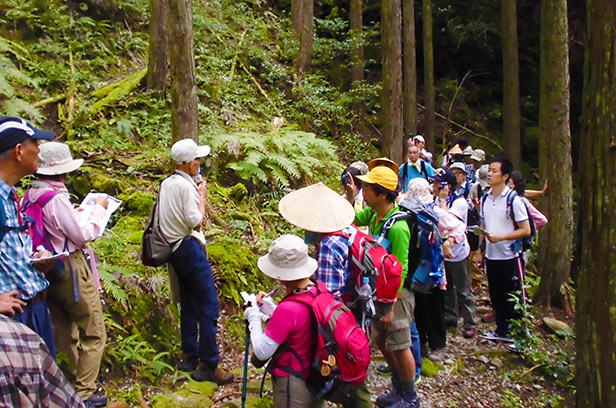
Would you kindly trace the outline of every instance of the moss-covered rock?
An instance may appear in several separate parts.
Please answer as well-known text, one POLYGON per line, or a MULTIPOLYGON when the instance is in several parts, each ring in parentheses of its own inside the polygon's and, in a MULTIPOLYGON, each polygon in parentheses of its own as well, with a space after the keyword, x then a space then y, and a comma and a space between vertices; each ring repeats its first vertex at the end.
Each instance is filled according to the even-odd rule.
POLYGON ((248 191, 245 185, 241 183, 238 183, 232 187, 229 191, 229 197, 234 201, 237 203, 241 202, 247 195, 248 191))
POLYGON ((84 196, 91 191, 103 192, 113 196, 117 196, 124 192, 128 191, 130 187, 126 182, 120 179, 112 177, 100 171, 92 169, 86 167, 79 170, 78 173, 70 178, 70 184, 77 193, 84 196))
POLYGON ((129 196, 124 203, 124 209, 129 210, 135 215, 149 216, 151 210, 156 199, 156 195, 149 193, 139 192, 135 192, 129 196))
POLYGON ((210 382, 197 382, 191 380, 174 393, 157 395, 153 397, 153 408, 196 408, 209 407, 213 404, 210 398, 218 388, 217 384, 210 382))
POLYGON ((124 216, 118 220, 112 229, 113 232, 122 237, 127 237, 131 234, 135 232, 142 232, 144 226, 143 221, 145 220, 141 217, 129 216, 124 216))

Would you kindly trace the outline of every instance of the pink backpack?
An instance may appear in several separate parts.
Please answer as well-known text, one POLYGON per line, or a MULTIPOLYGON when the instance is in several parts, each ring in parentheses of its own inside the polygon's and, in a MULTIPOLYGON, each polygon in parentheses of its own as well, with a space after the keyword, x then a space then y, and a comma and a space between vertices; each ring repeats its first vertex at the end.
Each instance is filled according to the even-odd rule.
POLYGON ((359 327, 353 314, 343 303, 335 299, 328 291, 323 282, 317 280, 317 286, 305 293, 287 296, 283 301, 291 301, 305 304, 311 308, 316 319, 318 330, 316 334, 318 338, 313 360, 310 366, 309 376, 305 381, 309 388, 314 392, 318 399, 323 399, 338 403, 342 403, 347 398, 349 386, 360 384, 366 379, 370 358, 370 350, 366 333, 359 327))
POLYGON ((32 240, 34 252, 41 245, 51 252, 53 253, 54 251, 48 236, 44 229, 43 214, 43 207, 59 192, 51 189, 41 195, 37 200, 33 201, 30 200, 30 190, 28 190, 23 198, 21 210, 26 219, 32 240))

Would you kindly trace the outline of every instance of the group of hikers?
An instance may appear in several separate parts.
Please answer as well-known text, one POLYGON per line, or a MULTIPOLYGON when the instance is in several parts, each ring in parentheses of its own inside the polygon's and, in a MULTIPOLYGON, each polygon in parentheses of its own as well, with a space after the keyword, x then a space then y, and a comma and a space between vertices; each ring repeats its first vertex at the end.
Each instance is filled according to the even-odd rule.
MULTIPOLYGON (((391 390, 375 399, 378 407, 420 407, 416 386, 421 370, 421 357, 442 361, 448 327, 457 327, 459 315, 463 319, 462 336, 475 337, 475 291, 484 284, 484 268, 494 314, 481 319, 497 322, 495 331, 482 335, 488 340, 512 342, 510 321, 519 316, 510 295, 523 294, 524 260, 522 253, 536 230, 548 221, 525 197, 545 194, 545 190, 525 192, 525 179, 505 157, 494 157, 485 165, 485 153, 462 140, 444 155, 440 168, 435 168, 422 136, 409 138, 407 161, 400 166, 385 157, 351 164, 342 174, 343 195, 319 183, 289 193, 279 203, 280 214, 292 225, 305 230, 305 236, 283 235, 273 241, 267 254, 258 259, 258 269, 281 284, 283 299, 277 306, 272 299, 274 291, 253 296, 244 311, 256 364, 270 360, 275 407, 323 407, 325 398, 349 407, 372 407, 371 396, 365 381, 369 358, 368 337, 375 343, 387 362, 377 370, 392 377, 391 390)), ((65 182, 68 174, 81 166, 84 160, 73 158, 66 144, 50 141, 55 135, 16 117, 0 117, 0 367, 0 406, 106 407, 109 399, 96 383, 106 338, 94 257, 84 247, 104 231, 108 200, 101 196, 87 215, 72 206, 65 182), (35 174, 31 187, 20 201, 14 187, 23 177, 35 174), (56 365, 57 350, 66 355, 56 365)), ((201 227, 206 218, 207 182, 201 179, 200 163, 211 149, 184 138, 170 148, 176 171, 162 182, 154 209, 158 228, 169 250, 168 263, 172 298, 180 303, 182 355, 177 366, 197 381, 210 381, 220 385, 232 383, 235 376, 219 365, 220 355, 216 340, 219 304, 201 227)))

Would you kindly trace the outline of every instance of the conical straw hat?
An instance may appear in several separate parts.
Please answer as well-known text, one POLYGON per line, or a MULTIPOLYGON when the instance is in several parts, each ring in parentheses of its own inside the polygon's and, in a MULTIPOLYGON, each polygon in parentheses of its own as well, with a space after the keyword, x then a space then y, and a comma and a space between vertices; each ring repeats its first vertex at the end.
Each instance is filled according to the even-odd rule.
POLYGON ((287 221, 296 226, 308 231, 320 233, 329 233, 337 231, 350 225, 353 221, 355 216, 355 212, 352 206, 347 200, 330 188, 320 182, 288 194, 282 198, 279 204, 279 210, 281 214, 287 221))

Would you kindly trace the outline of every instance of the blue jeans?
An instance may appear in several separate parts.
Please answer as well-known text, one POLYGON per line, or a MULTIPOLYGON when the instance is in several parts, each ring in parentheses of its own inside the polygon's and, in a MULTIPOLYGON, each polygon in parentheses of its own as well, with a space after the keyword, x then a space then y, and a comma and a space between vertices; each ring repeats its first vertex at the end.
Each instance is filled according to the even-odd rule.
POLYGON ((55 361, 57 357, 56 349, 50 315, 49 314, 46 303, 43 301, 36 301, 23 307, 23 313, 19 314, 16 314, 14 320, 25 325, 31 329, 41 337, 47 346, 51 355, 55 361))
POLYGON ((204 247, 193 237, 185 237, 177 250, 173 252, 170 261, 178 278, 180 290, 181 322, 181 331, 182 351, 189 355, 196 355, 208 370, 214 370, 219 362, 219 353, 216 341, 217 323, 219 312, 219 303, 209 261, 204 247))
POLYGON ((415 319, 413 319, 411 327, 411 351, 415 360, 416 368, 415 374, 416 378, 420 376, 422 367, 421 347, 419 335, 415 322, 415 319))

